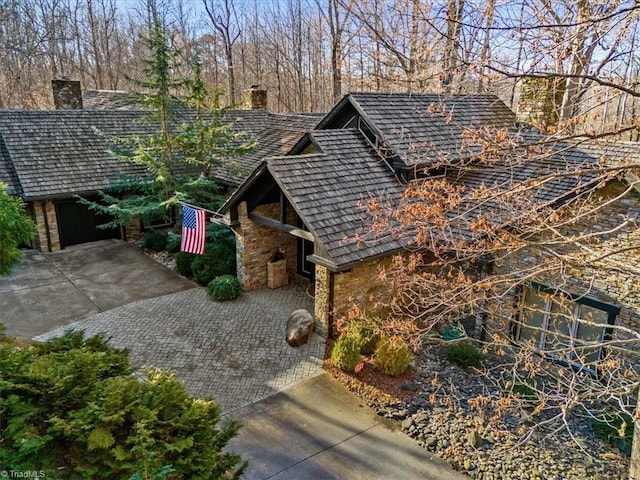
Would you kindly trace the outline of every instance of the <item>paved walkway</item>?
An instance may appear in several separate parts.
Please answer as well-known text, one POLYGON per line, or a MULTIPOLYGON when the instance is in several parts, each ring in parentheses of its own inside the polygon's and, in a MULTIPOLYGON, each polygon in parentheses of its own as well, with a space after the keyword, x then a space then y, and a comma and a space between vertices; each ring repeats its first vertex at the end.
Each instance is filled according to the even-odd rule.
POLYGON ((291 348, 285 341, 285 328, 288 314, 299 308, 312 308, 312 299, 300 288, 286 287, 275 290, 264 289, 245 293, 233 302, 215 302, 210 299, 202 287, 136 302, 101 313, 34 338, 41 341, 61 334, 67 329, 83 330, 90 336, 100 333, 107 334, 114 346, 130 348, 130 361, 134 367, 157 367, 175 372, 176 378, 183 382, 190 393, 202 397, 210 397, 220 404, 222 411, 226 414, 262 399, 322 372, 321 366, 325 346, 323 337, 314 334, 307 345, 291 348))

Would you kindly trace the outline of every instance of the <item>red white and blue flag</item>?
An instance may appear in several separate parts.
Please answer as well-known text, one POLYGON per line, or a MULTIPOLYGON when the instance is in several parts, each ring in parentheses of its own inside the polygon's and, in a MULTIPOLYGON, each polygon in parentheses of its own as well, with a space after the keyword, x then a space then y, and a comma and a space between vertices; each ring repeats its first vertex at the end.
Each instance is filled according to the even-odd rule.
POLYGON ((200 255, 204 254, 206 241, 205 237, 206 231, 206 226, 205 211, 183 205, 182 210, 182 228, 181 251, 200 255))

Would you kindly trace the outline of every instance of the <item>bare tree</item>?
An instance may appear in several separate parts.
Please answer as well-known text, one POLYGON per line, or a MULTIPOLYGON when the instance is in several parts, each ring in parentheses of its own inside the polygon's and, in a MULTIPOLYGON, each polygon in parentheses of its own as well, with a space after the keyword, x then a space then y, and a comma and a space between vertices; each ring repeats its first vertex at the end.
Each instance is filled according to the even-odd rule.
POLYGON ((233 48, 236 42, 241 35, 241 31, 235 6, 232 0, 202 0, 208 16, 214 29, 221 37, 227 66, 228 86, 228 90, 230 101, 233 105, 237 102, 236 94, 234 52, 233 48))

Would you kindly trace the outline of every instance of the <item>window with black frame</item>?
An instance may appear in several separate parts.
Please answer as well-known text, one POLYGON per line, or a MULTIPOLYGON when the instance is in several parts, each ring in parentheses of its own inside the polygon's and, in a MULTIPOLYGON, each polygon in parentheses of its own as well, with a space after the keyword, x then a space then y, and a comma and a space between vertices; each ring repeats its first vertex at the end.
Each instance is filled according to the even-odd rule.
POLYGON ((613 325, 620 310, 618 306, 606 303, 584 296, 557 291, 535 283, 521 289, 517 317, 511 334, 516 342, 529 345, 550 357, 593 372, 597 371, 597 365, 603 356, 603 345, 610 337, 613 325))

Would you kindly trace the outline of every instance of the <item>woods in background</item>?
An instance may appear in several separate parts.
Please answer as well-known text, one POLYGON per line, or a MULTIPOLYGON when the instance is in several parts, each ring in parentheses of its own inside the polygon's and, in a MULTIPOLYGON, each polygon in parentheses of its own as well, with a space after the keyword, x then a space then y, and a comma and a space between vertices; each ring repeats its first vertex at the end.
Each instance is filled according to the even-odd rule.
POLYGON ((131 89, 127 78, 139 78, 146 47, 140 39, 148 28, 152 8, 161 12, 172 42, 187 60, 197 50, 203 58, 203 77, 210 86, 225 85, 227 103, 241 102, 241 91, 256 83, 269 91, 269 109, 280 112, 327 111, 346 91, 474 93, 489 92, 498 94, 515 110, 522 92, 548 104, 548 116, 534 119, 545 130, 597 134, 610 131, 623 132, 622 138, 635 139, 640 62, 636 51, 639 5, 629 0, 507 2, 503 0, 480 2, 473 0, 209 0, 145 0, 135 1, 101 0, 0 0, 0 108, 51 108, 49 81, 54 77, 63 75, 81 80, 84 89, 131 89))

